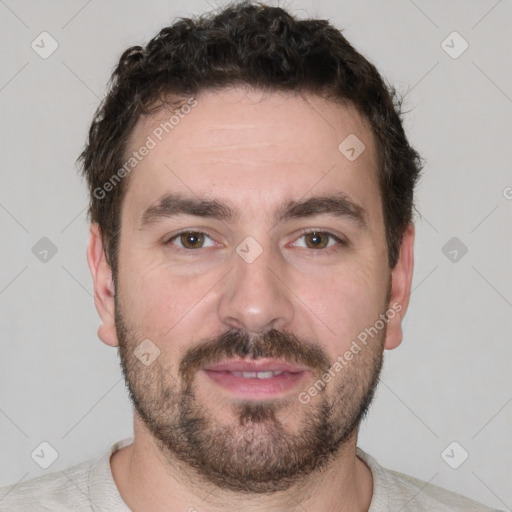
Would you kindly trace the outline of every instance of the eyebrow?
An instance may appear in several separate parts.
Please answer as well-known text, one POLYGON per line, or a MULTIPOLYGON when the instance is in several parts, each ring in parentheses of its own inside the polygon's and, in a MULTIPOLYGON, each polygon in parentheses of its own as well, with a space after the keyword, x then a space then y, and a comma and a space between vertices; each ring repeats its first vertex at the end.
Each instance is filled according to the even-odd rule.
MULTIPOLYGON (((176 193, 169 193, 161 197, 155 204, 148 207, 142 215, 138 230, 143 230, 158 222, 181 215, 189 215, 220 220, 230 223, 240 216, 240 210, 215 199, 189 197, 176 193)), ((276 223, 286 220, 292 219, 313 217, 319 215, 329 215, 349 220, 363 229, 368 227, 368 218, 365 209, 350 199, 348 195, 342 192, 333 194, 321 195, 295 201, 288 201, 278 208, 274 217, 276 223)))

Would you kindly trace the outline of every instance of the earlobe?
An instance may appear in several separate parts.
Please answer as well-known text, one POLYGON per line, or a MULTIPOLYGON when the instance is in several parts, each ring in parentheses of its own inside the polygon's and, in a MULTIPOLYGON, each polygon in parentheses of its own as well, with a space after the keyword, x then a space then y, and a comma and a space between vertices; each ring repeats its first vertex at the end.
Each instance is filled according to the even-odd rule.
POLYGON ((402 328, 402 320, 407 310, 410 297, 414 264, 414 246, 415 230, 414 225, 410 223, 405 232, 402 240, 398 262, 392 271, 391 278, 391 289, 389 306, 389 310, 393 311, 394 315, 389 314, 389 319, 384 347, 389 350, 398 347, 402 340, 403 335, 402 328))
POLYGON ((115 291, 111 268, 106 260, 100 228, 95 222, 90 228, 90 234, 87 252, 87 258, 93 281, 95 305, 101 320, 101 324, 98 330, 98 335, 101 340, 108 345, 113 346, 118 346, 117 334, 115 324, 115 291))

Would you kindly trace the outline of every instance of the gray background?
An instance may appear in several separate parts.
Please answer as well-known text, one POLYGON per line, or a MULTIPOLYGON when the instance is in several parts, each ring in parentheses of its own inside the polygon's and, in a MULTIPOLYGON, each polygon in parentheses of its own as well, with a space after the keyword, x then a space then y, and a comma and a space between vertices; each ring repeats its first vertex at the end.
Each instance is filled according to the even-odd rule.
MULTIPOLYGON (((507 0, 440 1, 293 1, 287 4, 297 15, 330 18, 405 96, 406 126, 410 139, 428 161, 417 194, 416 262, 410 308, 406 317, 404 343, 388 355, 376 401, 361 431, 360 445, 384 465, 462 493, 505 511, 512 508, 512 388, 511 384, 512 236, 512 194, 510 124, 512 117, 511 35, 512 5, 507 0), (455 30, 468 42, 469 48, 456 59, 447 54, 441 43, 455 30), (459 443, 448 459, 454 465, 466 449, 470 456, 457 470, 449 466, 440 454, 453 440, 459 443), (441 250, 455 236, 458 261, 452 262, 441 250), (462 256, 461 242, 469 251, 462 256)), ((2 243, 0 272, 1 344, 0 371, 0 484, 12 483, 66 467, 101 453, 113 441, 132 434, 132 415, 115 351, 95 337, 99 321, 92 299, 92 285, 85 255, 88 234, 85 185, 77 175, 74 162, 84 143, 87 129, 117 58, 127 46, 146 42, 173 18, 209 10, 214 0, 163 1, 0 1, 0 97, 2 150, 0 154, 0 223, 2 243), (60 454, 47 471, 38 467, 30 454, 45 440, 60 454), (45 60, 30 47, 43 30, 49 32, 60 46, 45 60), (58 252, 44 263, 31 250, 42 237, 50 238, 58 252)), ((461 41, 451 38, 445 44, 458 52, 461 41)))

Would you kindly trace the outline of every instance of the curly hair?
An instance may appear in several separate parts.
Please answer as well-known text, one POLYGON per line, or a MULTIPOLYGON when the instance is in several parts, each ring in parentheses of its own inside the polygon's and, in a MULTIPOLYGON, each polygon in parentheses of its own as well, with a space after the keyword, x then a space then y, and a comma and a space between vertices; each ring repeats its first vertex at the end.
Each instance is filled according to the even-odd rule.
POLYGON ((268 6, 259 2, 245 1, 231 4, 218 13, 209 13, 193 18, 178 18, 172 25, 162 29, 145 47, 133 46, 124 51, 110 79, 108 92, 95 113, 85 147, 79 158, 90 192, 89 219, 100 227, 106 257, 115 277, 117 270, 121 204, 128 180, 123 180, 107 194, 96 192, 123 166, 129 138, 140 117, 162 108, 178 108, 201 91, 244 85, 263 91, 287 91, 312 93, 334 102, 352 104, 370 124, 375 138, 378 157, 378 179, 382 201, 389 265, 393 269, 398 259, 401 243, 408 224, 412 222, 413 192, 422 168, 422 159, 408 142, 402 124, 401 102, 394 88, 386 84, 373 64, 355 50, 338 29, 325 20, 314 19, 300 20, 281 8, 268 6))

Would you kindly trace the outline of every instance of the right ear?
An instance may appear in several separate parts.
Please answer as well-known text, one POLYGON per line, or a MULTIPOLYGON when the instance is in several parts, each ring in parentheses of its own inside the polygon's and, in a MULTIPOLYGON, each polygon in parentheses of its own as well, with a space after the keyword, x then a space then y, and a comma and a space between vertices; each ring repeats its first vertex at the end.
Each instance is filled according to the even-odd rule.
POLYGON ((94 288, 94 297, 95 305, 101 320, 101 324, 98 329, 98 337, 106 344, 114 347, 118 345, 117 333, 115 323, 115 292, 111 269, 106 259, 100 228, 97 223, 92 223, 90 229, 90 234, 87 252, 87 260, 92 275, 94 288))

